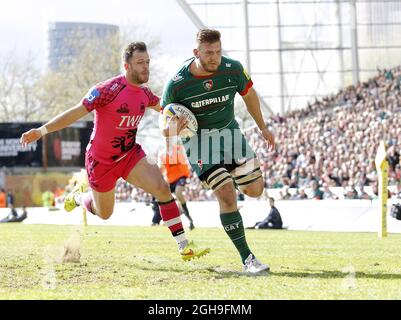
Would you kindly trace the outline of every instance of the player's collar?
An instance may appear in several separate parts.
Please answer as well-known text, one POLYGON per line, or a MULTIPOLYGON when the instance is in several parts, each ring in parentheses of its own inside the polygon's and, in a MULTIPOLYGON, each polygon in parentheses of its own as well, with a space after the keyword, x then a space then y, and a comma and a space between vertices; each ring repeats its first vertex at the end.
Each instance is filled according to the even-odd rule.
MULTIPOLYGON (((215 72, 208 75, 194 75, 191 71, 191 67, 192 63, 197 63, 195 62, 196 58, 194 56, 192 60, 188 65, 188 73, 193 77, 197 79, 205 79, 213 77, 220 71, 218 70, 215 72)), ((220 66, 219 67, 220 69, 220 66)))
POLYGON ((127 79, 125 75, 123 73, 123 83, 127 85, 129 87, 135 90, 139 90, 141 89, 141 85, 135 85, 130 83, 127 79))

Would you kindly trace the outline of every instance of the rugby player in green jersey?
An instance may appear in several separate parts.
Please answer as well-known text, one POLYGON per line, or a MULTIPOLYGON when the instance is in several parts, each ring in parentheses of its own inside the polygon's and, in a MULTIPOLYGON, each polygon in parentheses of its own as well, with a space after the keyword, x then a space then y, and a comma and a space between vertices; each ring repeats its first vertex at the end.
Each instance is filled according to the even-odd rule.
MULTIPOLYGON (((274 137, 266 126, 260 107, 260 102, 250 77, 239 62, 222 55, 220 32, 212 29, 202 29, 197 34, 197 48, 193 50, 194 56, 186 61, 165 86, 161 104, 162 108, 171 103, 178 103, 183 105, 193 112, 198 122, 198 130, 197 135, 183 140, 190 164, 205 187, 211 188, 219 203, 221 223, 240 254, 245 272, 250 273, 256 273, 269 270, 268 266, 258 261, 247 244, 242 218, 238 210, 235 185, 242 192, 251 197, 259 197, 263 193, 264 184, 259 162, 255 154, 245 139, 234 116, 234 99, 237 92, 242 96, 248 111, 255 121, 260 131, 261 136, 265 139, 270 150, 275 147, 274 137)), ((186 121, 178 118, 177 127, 182 128, 186 121)), ((175 135, 166 129, 163 134, 168 136, 175 135)))

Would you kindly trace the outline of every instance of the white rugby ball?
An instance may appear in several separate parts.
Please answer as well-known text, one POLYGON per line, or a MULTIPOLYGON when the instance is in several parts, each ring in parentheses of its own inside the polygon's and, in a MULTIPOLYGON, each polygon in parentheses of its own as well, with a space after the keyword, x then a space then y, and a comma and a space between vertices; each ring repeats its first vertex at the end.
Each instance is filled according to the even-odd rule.
POLYGON ((198 128, 198 124, 195 116, 189 109, 182 105, 177 103, 171 103, 166 106, 163 110, 161 115, 159 124, 162 129, 165 128, 170 119, 175 115, 179 118, 184 116, 188 121, 188 126, 179 133, 179 136, 185 138, 191 137, 196 134, 198 128))

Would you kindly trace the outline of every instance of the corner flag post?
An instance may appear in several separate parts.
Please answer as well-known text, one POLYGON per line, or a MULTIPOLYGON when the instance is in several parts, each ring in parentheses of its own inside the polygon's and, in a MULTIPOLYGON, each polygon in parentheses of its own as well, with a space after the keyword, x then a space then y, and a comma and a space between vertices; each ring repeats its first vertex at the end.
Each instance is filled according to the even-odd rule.
POLYGON ((378 174, 378 191, 379 203, 378 207, 379 211, 379 225, 378 234, 379 238, 387 237, 387 211, 388 189, 388 171, 389 165, 386 159, 386 153, 384 141, 381 141, 376 155, 375 162, 376 167, 378 174))

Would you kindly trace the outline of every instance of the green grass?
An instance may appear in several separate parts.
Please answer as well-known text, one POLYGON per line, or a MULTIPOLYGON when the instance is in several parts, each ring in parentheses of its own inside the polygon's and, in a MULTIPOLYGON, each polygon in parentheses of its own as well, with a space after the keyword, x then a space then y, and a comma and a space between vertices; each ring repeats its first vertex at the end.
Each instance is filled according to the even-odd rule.
POLYGON ((247 238, 251 248, 260 260, 269 264, 271 268, 271 275, 249 276, 242 274, 239 256, 223 230, 217 228, 197 229, 186 233, 199 244, 210 246, 213 250, 207 257, 191 262, 181 262, 174 241, 165 227, 132 227, 90 226, 86 228, 71 226, 0 224, 0 299, 241 299, 401 299, 401 235, 391 234, 385 239, 380 240, 375 233, 339 233, 247 230, 247 238), (64 244, 72 239, 81 239, 81 258, 79 263, 62 263, 59 258, 63 251, 64 244))

